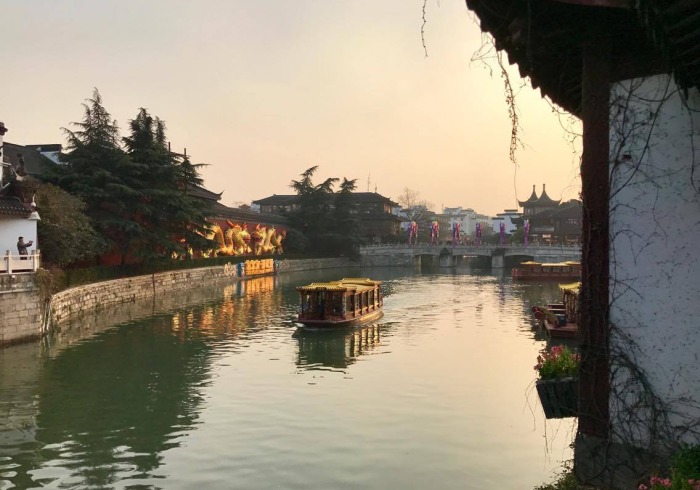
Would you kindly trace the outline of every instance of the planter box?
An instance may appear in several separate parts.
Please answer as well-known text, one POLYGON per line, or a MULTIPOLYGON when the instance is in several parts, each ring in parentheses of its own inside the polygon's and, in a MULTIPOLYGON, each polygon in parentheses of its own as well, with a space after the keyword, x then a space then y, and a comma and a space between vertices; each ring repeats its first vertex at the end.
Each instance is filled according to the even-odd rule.
POLYGON ((546 380, 540 380, 536 382, 536 387, 546 418, 561 418, 577 416, 578 406, 578 378, 569 377, 565 378, 546 380))

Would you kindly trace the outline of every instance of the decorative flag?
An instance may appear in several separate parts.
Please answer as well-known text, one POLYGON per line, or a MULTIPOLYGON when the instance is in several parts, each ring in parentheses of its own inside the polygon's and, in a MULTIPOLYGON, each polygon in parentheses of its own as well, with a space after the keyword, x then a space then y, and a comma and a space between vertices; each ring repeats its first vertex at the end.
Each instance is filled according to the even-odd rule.
POLYGON ((437 221, 433 221, 430 226, 430 244, 433 245, 437 244, 439 235, 439 224, 437 221))
POLYGON ((528 238, 530 227, 529 220, 525 219, 524 222, 523 226, 524 232, 524 244, 526 248, 528 245, 528 238))

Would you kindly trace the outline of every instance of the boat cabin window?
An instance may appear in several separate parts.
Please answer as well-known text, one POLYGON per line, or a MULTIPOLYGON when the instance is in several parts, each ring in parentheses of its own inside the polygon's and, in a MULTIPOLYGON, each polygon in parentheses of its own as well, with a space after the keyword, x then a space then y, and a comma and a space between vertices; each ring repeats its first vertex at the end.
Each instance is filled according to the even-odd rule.
POLYGON ((332 314, 335 315, 341 315, 342 313, 343 297, 342 293, 336 293, 332 294, 332 314))
POLYGON ((303 294, 302 307, 302 311, 306 312, 312 310, 312 299, 311 294, 307 293, 303 294))

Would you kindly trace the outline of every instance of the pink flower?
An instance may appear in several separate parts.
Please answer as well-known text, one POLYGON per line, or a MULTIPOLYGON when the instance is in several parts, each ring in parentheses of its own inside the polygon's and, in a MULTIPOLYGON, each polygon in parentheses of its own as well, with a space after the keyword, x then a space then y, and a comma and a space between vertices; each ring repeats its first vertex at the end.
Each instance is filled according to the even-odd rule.
POLYGON ((644 484, 640 484, 638 488, 638 490, 648 490, 648 487, 644 484))

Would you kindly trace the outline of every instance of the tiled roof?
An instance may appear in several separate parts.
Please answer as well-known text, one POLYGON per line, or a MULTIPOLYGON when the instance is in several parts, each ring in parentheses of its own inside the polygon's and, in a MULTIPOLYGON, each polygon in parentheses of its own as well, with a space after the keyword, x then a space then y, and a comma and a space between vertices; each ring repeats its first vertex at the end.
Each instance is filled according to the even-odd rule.
POLYGON ((31 147, 14 144, 6 141, 4 143, 3 154, 5 161, 9 163, 16 168, 19 164, 19 155, 23 156, 25 172, 30 175, 35 176, 42 175, 49 168, 56 164, 31 147))
POLYGON ((63 148, 61 144, 33 144, 29 145, 25 145, 26 148, 32 149, 38 152, 60 152, 63 148))
POLYGON ((235 221, 240 220, 248 222, 263 223, 281 225, 288 225, 289 223, 285 217, 279 215, 266 213, 262 213, 251 211, 232 208, 229 207, 217 202, 212 205, 211 210, 211 218, 221 218, 235 221))
MULTIPOLYGON (((386 203, 392 206, 397 206, 398 204, 383 196, 377 193, 371 192, 354 192, 350 195, 352 196, 352 201, 356 203, 386 203)), ((298 195, 294 194, 290 195, 275 195, 253 201, 254 204, 263 205, 287 206, 296 203, 298 199, 298 195)))
POLYGON ((187 189, 188 194, 205 199, 215 201, 219 201, 223 192, 220 193, 216 193, 205 188, 200 186, 188 186, 187 189))
POLYGON ((30 209, 23 205, 19 199, 15 197, 0 197, 0 215, 4 215, 21 216, 27 217, 31 213, 30 209))
POLYGON ((533 185, 533 188, 531 196, 525 201, 518 201, 521 207, 527 204, 533 204, 537 203, 538 199, 535 188, 535 185, 533 185))

